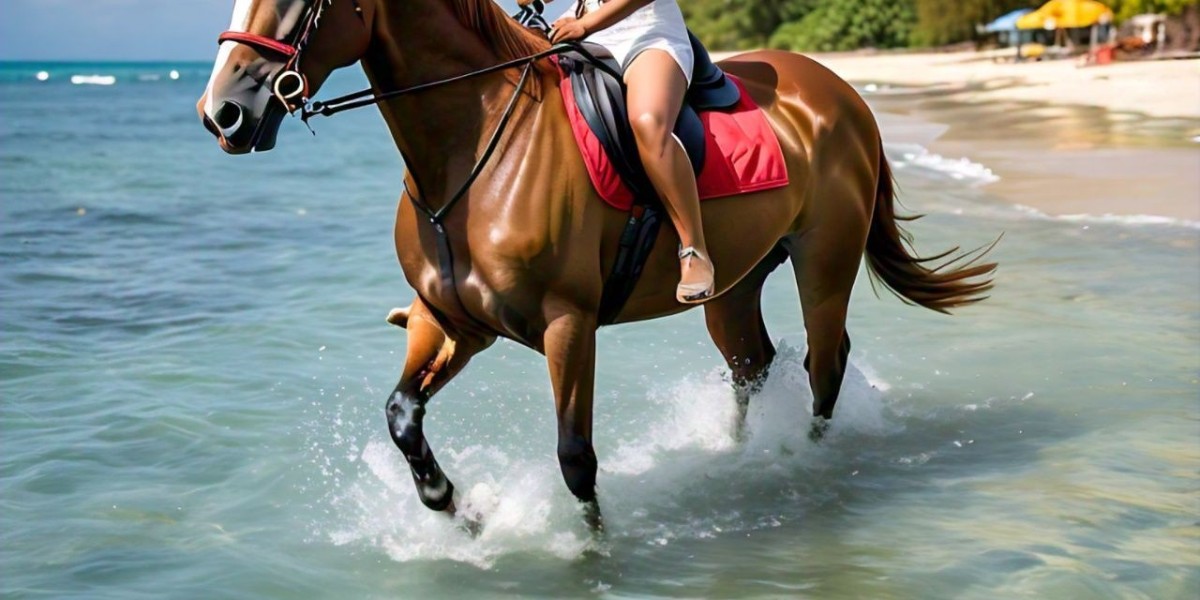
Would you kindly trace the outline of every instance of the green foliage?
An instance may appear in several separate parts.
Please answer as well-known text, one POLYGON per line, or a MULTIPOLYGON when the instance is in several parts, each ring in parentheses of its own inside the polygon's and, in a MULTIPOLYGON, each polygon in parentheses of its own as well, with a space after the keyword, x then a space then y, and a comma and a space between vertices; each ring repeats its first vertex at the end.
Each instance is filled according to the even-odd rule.
POLYGON ((769 37, 780 25, 788 20, 800 17, 809 10, 816 0, 685 0, 678 2, 692 30, 708 46, 721 49, 740 49, 764 47, 769 37))
POLYGON ((1016 9, 1038 7, 1038 0, 915 0, 916 22, 912 37, 913 44, 920 46, 932 46, 948 44, 972 39, 975 35, 975 25, 985 24, 1004 14, 1016 9))
POLYGON ((782 25, 770 38, 769 43, 771 47, 795 50, 822 51, 837 51, 868 47, 892 48, 908 45, 915 17, 911 0, 819 0, 812 9, 800 19, 782 25))
MULTIPOLYGON (((976 36, 975 27, 1015 9, 1039 7, 1045 0, 678 0, 692 30, 713 49, 742 49, 768 46, 796 50, 836 51, 867 47, 887 48, 909 46, 935 46, 970 40, 976 36)), ((1112 7, 1119 21, 1144 12, 1178 14, 1200 4, 1200 0, 1099 0, 1112 7)))
POLYGON ((1113 8, 1117 21, 1119 22, 1138 14, 1149 13, 1165 13, 1171 15, 1181 14, 1186 7, 1200 5, 1200 0, 1102 0, 1113 8))

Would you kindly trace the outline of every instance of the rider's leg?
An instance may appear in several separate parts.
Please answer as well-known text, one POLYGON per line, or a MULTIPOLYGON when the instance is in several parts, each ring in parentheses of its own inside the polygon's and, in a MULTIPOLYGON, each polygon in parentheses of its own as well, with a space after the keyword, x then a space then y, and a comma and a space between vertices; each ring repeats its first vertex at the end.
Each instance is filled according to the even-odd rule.
POLYGON ((624 76, 628 89, 628 109, 639 152, 649 178, 661 197, 684 248, 693 247, 700 253, 699 259, 693 256, 683 258, 680 285, 677 295, 681 301, 688 297, 698 300, 712 294, 713 266, 709 260, 702 225, 695 175, 683 147, 672 133, 686 93, 687 83, 685 75, 671 55, 662 50, 650 49, 638 54, 626 70, 624 76))

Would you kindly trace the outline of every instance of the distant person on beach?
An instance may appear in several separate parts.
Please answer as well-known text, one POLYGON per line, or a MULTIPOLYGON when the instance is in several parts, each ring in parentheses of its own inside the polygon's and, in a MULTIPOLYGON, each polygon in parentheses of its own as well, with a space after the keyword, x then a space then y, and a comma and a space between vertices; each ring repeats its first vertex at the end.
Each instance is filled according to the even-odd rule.
POLYGON ((692 77, 693 54, 684 19, 676 0, 576 0, 571 10, 554 23, 551 35, 554 43, 585 39, 609 50, 622 67, 627 88, 628 113, 641 158, 651 182, 662 199, 680 238, 681 279, 677 289, 677 299, 683 303, 699 303, 712 296, 714 287, 714 270, 705 243, 695 175, 684 149, 672 133, 692 77))

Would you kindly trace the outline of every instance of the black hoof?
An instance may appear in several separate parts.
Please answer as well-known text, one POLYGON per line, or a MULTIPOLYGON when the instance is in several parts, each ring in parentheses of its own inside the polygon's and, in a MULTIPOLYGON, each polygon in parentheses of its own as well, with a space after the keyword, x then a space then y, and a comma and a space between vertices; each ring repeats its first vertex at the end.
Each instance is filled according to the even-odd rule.
POLYGON ((822 417, 816 417, 812 422, 808 438, 814 443, 818 443, 823 440, 830 426, 830 422, 826 419, 822 417))
POLYGON ((463 515, 457 521, 458 528, 473 539, 477 539, 481 534, 484 528, 484 525, 481 514, 476 514, 472 515, 463 515))
POLYGON ((605 530, 602 514, 597 500, 593 500, 583 503, 583 518, 589 529, 592 534, 597 537, 603 537, 605 530))

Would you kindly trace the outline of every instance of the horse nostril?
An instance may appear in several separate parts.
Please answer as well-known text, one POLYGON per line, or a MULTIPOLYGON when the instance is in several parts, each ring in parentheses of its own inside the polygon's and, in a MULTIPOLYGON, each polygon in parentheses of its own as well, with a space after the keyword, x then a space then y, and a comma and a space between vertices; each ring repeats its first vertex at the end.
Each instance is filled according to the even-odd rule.
POLYGON ((219 128, 221 135, 228 139, 233 137, 240 129, 244 121, 244 109, 237 103, 230 101, 223 101, 213 115, 214 124, 219 128))
POLYGON ((215 136, 220 137, 220 132, 216 125, 210 117, 206 114, 202 114, 202 122, 205 129, 215 136))

